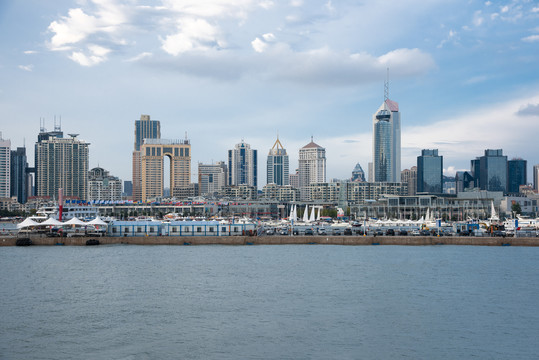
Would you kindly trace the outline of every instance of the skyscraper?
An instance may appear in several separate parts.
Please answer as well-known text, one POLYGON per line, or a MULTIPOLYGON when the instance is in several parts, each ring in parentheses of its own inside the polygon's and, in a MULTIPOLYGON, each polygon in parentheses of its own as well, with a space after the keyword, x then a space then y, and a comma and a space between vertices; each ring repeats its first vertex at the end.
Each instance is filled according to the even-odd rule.
POLYGON ((205 196, 211 196, 222 191, 227 184, 228 177, 228 173, 227 166, 224 161, 220 161, 215 164, 206 164, 198 163, 198 177, 199 191, 200 195, 205 196))
POLYGON ((9 198, 11 190, 11 144, 10 140, 5 140, 2 138, 2 134, 0 131, 0 198, 9 198))
POLYGON ((155 139, 145 138, 140 150, 141 168, 141 176, 142 200, 145 201, 151 200, 164 195, 164 157, 170 158, 170 192, 173 197, 179 196, 190 184, 190 176, 191 148, 189 140, 177 140, 155 139))
POLYGON ((77 134, 70 134, 71 138, 61 138, 51 137, 47 140, 42 140, 36 144, 36 176, 37 196, 47 196, 53 199, 57 199, 59 188, 63 188, 63 194, 67 197, 76 197, 83 200, 87 198, 87 188, 89 156, 89 146, 90 144, 76 138, 77 134))
POLYGON ((28 166, 25 147, 19 147, 15 150, 11 151, 11 196, 17 197, 17 201, 23 204, 27 202, 28 194, 28 174, 27 172, 28 166))
POLYGON ((522 159, 512 159, 507 162, 508 175, 508 179, 507 192, 515 194, 519 193, 520 189, 520 185, 526 185, 527 177, 527 161, 522 159))
POLYGON ((472 160, 472 168, 474 172, 474 178, 479 178, 479 187, 481 190, 494 191, 501 191, 505 193, 507 189, 507 156, 504 156, 502 149, 486 149, 483 156, 475 160, 472 160), (477 174, 477 160, 479 160, 479 177, 477 174))
POLYGON ((267 160, 267 184, 273 183, 279 185, 290 185, 289 176, 289 158, 286 151, 278 138, 269 152, 267 160))
POLYGON ((438 149, 428 150, 430 149, 423 149, 420 157, 419 155, 417 158, 417 193, 422 193, 441 194, 443 191, 443 157, 438 155, 438 149))
POLYGON ((361 182, 365 182, 366 181, 365 176, 365 174, 360 164, 358 162, 352 172, 352 176, 351 181, 361 182))
POLYGON ((401 160, 401 125, 399 108, 398 103, 386 98, 384 102, 373 116, 373 177, 374 182, 400 182, 401 160))
POLYGON ((533 166, 533 185, 536 192, 539 192, 539 164, 533 166))
POLYGON ((299 165, 299 180, 300 196, 301 200, 310 200, 310 196, 309 185, 313 183, 321 183, 326 182, 326 158, 325 149, 313 142, 313 138, 311 136, 311 142, 306 145, 299 150, 299 157, 298 161, 299 165))
POLYGON ((30 172, 34 173, 35 177, 34 184, 34 193, 31 195, 37 195, 39 192, 39 182, 40 184, 39 175, 37 169, 38 158, 37 157, 38 150, 37 149, 38 144, 43 141, 48 140, 54 138, 63 138, 63 133, 61 129, 61 124, 56 123, 56 116, 54 119, 54 131, 46 131, 44 124, 45 123, 44 119, 40 119, 40 131, 38 135, 38 140, 35 145, 34 160, 34 168, 30 172))
POLYGON ((241 143, 236 144, 234 149, 228 151, 228 171, 229 169, 228 178, 229 176, 228 185, 243 185, 243 184, 257 187, 257 150, 251 149, 249 144, 245 143, 242 138, 241 143))
POLYGON ((132 169, 133 179, 132 177, 133 184, 133 188, 132 192, 133 200, 139 201, 142 200, 142 186, 141 151, 140 151, 145 139, 160 139, 161 135, 160 130, 160 122, 156 120, 151 120, 149 115, 141 115, 140 120, 135 120, 134 143, 133 160, 132 169))
POLYGON ((417 189, 417 167, 413 165, 410 169, 406 169, 401 171, 401 182, 407 184, 407 188, 408 190, 407 194, 411 196, 416 195, 417 189))

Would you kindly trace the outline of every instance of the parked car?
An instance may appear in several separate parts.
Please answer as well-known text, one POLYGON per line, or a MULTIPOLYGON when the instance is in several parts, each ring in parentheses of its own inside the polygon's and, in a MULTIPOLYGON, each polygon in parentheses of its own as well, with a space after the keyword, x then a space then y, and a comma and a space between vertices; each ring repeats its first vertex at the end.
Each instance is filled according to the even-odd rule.
POLYGON ((288 230, 286 229, 281 229, 279 232, 280 235, 288 235, 288 230))
POLYGON ((385 236, 394 236, 395 234, 395 233, 394 229, 387 229, 385 234, 387 235, 385 236))
POLYGON ((341 234, 341 229, 334 229, 333 231, 333 235, 341 235, 342 233, 341 234))
POLYGON ((414 229, 413 231, 412 229, 411 235, 414 236, 419 236, 421 235, 420 230, 416 229, 414 229))
POLYGON ((349 228, 345 228, 344 231, 344 235, 352 235, 352 230, 349 228))
POLYGON ((431 234, 429 230, 424 230, 426 229, 422 230, 421 229, 420 234, 422 236, 430 236, 431 234))
POLYGON ((304 234, 305 235, 314 235, 314 233, 312 229, 305 229, 304 234))
POLYGON ((327 234, 325 229, 323 228, 319 228, 317 232, 319 236, 320 235, 325 235, 327 234))
POLYGON ((407 236, 408 234, 408 232, 406 230, 402 229, 399 231, 399 235, 402 236, 407 236))
POLYGON ((272 229, 267 229, 266 231, 266 235, 274 235, 274 230, 272 229))

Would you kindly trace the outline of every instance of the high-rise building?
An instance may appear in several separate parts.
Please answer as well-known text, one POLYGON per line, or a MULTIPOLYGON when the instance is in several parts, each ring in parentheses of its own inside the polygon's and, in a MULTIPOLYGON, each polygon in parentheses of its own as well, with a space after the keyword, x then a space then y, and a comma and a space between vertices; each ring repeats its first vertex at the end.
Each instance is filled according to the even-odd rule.
POLYGON ((401 172, 401 182, 407 184, 407 188, 408 194, 409 195, 411 196, 416 195, 417 189, 417 167, 413 165, 410 169, 406 169, 401 172))
POLYGON ((28 166, 25 147, 19 147, 15 150, 11 151, 11 195, 16 197, 18 202, 22 204, 27 203, 28 193, 28 166))
POLYGON ((474 177, 471 172, 467 171, 457 171, 455 177, 455 184, 456 182, 455 189, 457 194, 461 192, 463 192, 467 189, 470 189, 475 187, 474 177))
POLYGON ((257 188, 257 150, 251 149, 249 144, 245 143, 242 138, 240 143, 236 144, 234 149, 228 151, 228 178, 229 176, 228 185, 248 185, 257 188))
POLYGON ((366 181, 365 176, 365 174, 360 164, 358 162, 352 172, 352 176, 351 181, 360 182, 364 182, 366 181))
POLYGON ((299 189, 299 169, 297 169, 296 168, 295 173, 289 175, 289 178, 290 184, 293 188, 298 189, 299 189))
POLYGON ((539 192, 539 164, 533 166, 533 182, 534 190, 537 192, 539 192))
POLYGON ((267 184, 288 185, 290 184, 289 177, 289 158, 285 149, 278 138, 269 152, 267 160, 267 184))
POLYGON ((2 138, 2 134, 0 131, 0 198, 10 198, 11 186, 11 141, 2 138))
POLYGON ((526 185, 527 179, 527 161, 522 159, 512 159, 507 162, 507 168, 508 172, 507 179, 508 177, 507 192, 510 193, 515 194, 519 193, 519 187, 522 185, 526 185))
POLYGON ((53 137, 36 143, 36 178, 37 196, 47 196, 53 199, 57 199, 59 188, 63 188, 63 194, 67 197, 74 197, 85 200, 88 194, 88 181, 89 147, 90 144, 76 138, 77 134, 70 134, 71 138, 59 138, 53 137))
POLYGON ((429 150, 431 149, 423 149, 420 156, 417 157, 417 193, 422 193, 439 194, 443 193, 443 157, 438 155, 438 149, 429 150))
POLYGON ((132 197, 133 191, 133 186, 132 181, 124 181, 123 190, 123 195, 126 197, 132 197))
POLYGON ((227 166, 224 161, 220 161, 215 164, 206 164, 198 163, 198 176, 199 192, 201 196, 212 196, 217 193, 221 193, 227 184, 228 176, 227 166))
POLYGON ((502 149, 486 149, 484 155, 472 161, 472 171, 475 179, 479 179, 479 187, 481 190, 506 192, 507 188, 507 156, 504 156, 502 149), (479 164, 479 174, 477 174, 477 167, 479 164))
POLYGON ((54 131, 47 131, 44 126, 44 119, 40 119, 41 123, 40 124, 40 131, 38 135, 38 139, 35 145, 34 160, 34 168, 29 169, 29 173, 34 173, 34 189, 32 193, 29 193, 29 195, 37 195, 39 192, 39 182, 40 184, 39 176, 37 172, 37 165, 38 161, 37 154, 38 153, 37 149, 37 145, 43 141, 52 139, 53 138, 63 138, 63 133, 61 129, 61 124, 57 123, 55 117, 54 122, 54 131))
POLYGON ((170 192, 174 197, 181 189, 188 188, 190 184, 190 178, 191 148, 189 140, 177 140, 155 139, 145 138, 140 150, 141 166, 141 174, 142 200, 147 201, 164 196, 164 157, 170 158, 170 192))
POLYGON ((301 200, 310 200, 310 194, 309 185, 313 183, 322 183, 326 182, 326 156, 325 149, 313 142, 313 138, 311 136, 311 142, 306 145, 299 150, 299 157, 298 161, 299 165, 299 182, 300 196, 301 200))
POLYGON ((149 115, 141 115, 140 120, 135 120, 134 143, 133 159, 132 168, 132 180, 133 188, 132 192, 133 200, 139 201, 142 200, 142 177, 141 158, 142 160, 141 148, 144 143, 144 139, 160 139, 161 135, 160 128, 160 122, 157 120, 151 120, 149 115))
POLYGON ((401 123, 398 103, 386 98, 384 102, 373 116, 373 178, 374 182, 399 182, 401 169, 401 123))
POLYGON ((100 167, 96 167, 89 171, 88 180, 88 201, 119 201, 122 197, 122 181, 118 178, 110 175, 110 172, 100 167))

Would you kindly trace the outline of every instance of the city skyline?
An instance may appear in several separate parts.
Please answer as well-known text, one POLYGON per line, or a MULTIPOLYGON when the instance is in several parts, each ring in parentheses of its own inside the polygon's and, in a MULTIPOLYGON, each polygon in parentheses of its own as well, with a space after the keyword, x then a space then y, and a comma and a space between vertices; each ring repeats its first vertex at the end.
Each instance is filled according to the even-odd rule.
MULTIPOLYGON (((421 149, 437 148, 444 157, 445 174, 453 175, 457 170, 470 170, 469 160, 482 154, 483 150, 502 148, 509 158, 520 157, 527 160, 529 175, 539 158, 534 136, 539 130, 539 75, 536 71, 539 9, 535 2, 516 1, 499 4, 488 1, 424 2, 347 2, 207 1, 203 7, 194 2, 149 1, 94 1, 22 2, 7 1, 0 4, 0 34, 4 45, 0 57, 0 105, 7 120, 0 129, 14 150, 26 143, 28 160, 34 159, 33 146, 42 117, 49 132, 54 128, 54 116, 61 117, 64 133, 77 133, 90 144, 90 169, 99 165, 124 180, 131 179, 132 137, 118 135, 132 132, 132 120, 145 113, 160 120, 170 138, 182 138, 186 130, 192 144, 193 164, 226 161, 226 152, 240 137, 264 152, 272 146, 276 133, 289 151, 291 174, 298 163, 297 150, 313 135, 327 150, 328 178, 347 178, 358 161, 365 170, 372 156, 372 114, 383 99, 386 68, 390 67, 389 97, 399 102, 402 115, 402 170, 413 166, 421 149), (375 26, 383 16, 384 28, 375 26)), ((259 166, 260 189, 266 179, 265 166, 259 166)), ((197 181, 194 165, 190 180, 197 181)))

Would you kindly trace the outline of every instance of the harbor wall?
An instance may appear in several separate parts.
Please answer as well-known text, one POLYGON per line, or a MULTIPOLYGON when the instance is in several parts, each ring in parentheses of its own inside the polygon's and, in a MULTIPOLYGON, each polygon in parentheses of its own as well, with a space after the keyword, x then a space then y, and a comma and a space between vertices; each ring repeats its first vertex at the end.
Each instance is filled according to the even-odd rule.
MULTIPOLYGON (((491 237, 443 237, 429 236, 425 237, 389 236, 266 236, 259 237, 239 236, 208 237, 200 236, 195 237, 159 236, 147 236, 143 237, 97 237, 101 245, 123 244, 142 245, 290 245, 294 244, 345 245, 409 245, 413 246, 432 245, 462 245, 485 246, 500 246, 504 245, 521 246, 539 246, 539 238, 521 237, 513 238, 491 237)), ((56 245, 60 242, 64 245, 83 246, 90 237, 55 238, 43 237, 30 237, 34 245, 56 245)), ((0 241, 0 246, 15 246, 17 238, 11 237, 2 237, 0 241)))

